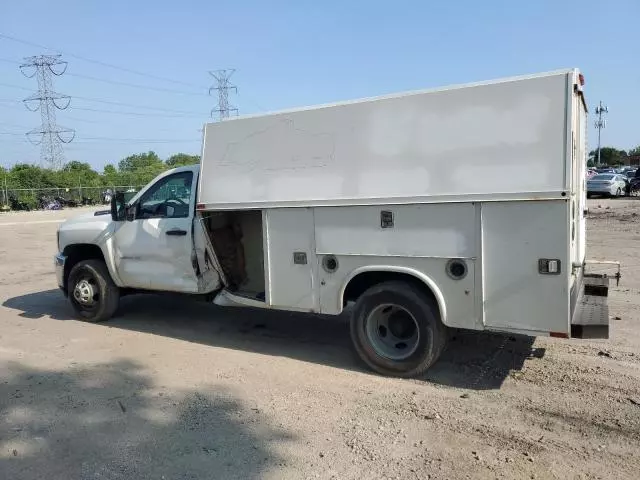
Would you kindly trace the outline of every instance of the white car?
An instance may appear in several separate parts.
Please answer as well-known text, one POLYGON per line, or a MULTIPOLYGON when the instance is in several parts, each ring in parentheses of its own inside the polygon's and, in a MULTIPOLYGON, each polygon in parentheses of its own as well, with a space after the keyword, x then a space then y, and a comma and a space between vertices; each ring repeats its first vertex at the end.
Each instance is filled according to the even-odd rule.
POLYGON ((593 195, 612 196, 619 197, 625 194, 626 188, 626 181, 623 175, 610 173, 603 174, 599 174, 592 177, 587 180, 587 196, 590 197, 593 195))

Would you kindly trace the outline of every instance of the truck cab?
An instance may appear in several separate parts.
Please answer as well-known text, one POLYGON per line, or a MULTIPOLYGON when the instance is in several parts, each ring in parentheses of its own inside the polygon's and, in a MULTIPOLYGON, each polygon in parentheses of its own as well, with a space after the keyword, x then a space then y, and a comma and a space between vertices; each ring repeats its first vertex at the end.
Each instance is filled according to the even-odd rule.
POLYGON ((75 309, 84 318, 98 321, 107 318, 113 313, 110 308, 104 309, 105 298, 99 296, 114 295, 115 287, 132 291, 163 291, 195 294, 213 292, 221 287, 219 275, 204 262, 206 249, 201 225, 196 219, 195 206, 199 165, 173 169, 163 173, 138 192, 130 201, 124 204, 122 194, 113 196, 111 210, 87 214, 63 223, 58 230, 58 248, 60 253, 56 257, 58 285, 68 294, 75 309), (107 274, 101 282, 91 276, 91 272, 107 274), (199 265, 198 254, 203 264, 199 265))

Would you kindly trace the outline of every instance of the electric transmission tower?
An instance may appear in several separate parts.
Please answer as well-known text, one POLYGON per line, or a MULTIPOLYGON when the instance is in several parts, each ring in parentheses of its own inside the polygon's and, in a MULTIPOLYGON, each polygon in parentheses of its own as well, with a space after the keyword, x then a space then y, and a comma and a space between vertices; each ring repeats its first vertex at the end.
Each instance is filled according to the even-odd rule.
POLYGON ((58 169, 64 164, 64 156, 62 144, 71 142, 75 136, 74 130, 57 125, 56 118, 56 110, 63 110, 69 107, 71 96, 56 93, 53 88, 53 75, 60 76, 66 71, 67 65, 66 61, 61 60, 61 55, 40 55, 25 58, 25 63, 19 66, 21 71, 28 79, 36 76, 38 84, 38 91, 32 95, 23 100, 27 109, 34 112, 40 109, 41 119, 41 126, 30 131, 26 135, 29 141, 35 145, 41 145, 41 158, 42 164, 54 169, 58 169))
POLYGON ((237 94, 237 87, 230 82, 231 77, 235 71, 235 69, 228 69, 226 70, 209 71, 210 75, 216 79, 217 83, 216 85, 210 87, 209 94, 212 95, 213 90, 217 90, 218 100, 217 108, 211 109, 211 116, 214 117, 214 113, 218 113, 219 121, 229 117, 231 112, 238 114, 238 109, 234 106, 229 104, 229 91, 232 90, 237 94))
POLYGON ((596 108, 595 112, 598 118, 595 122, 595 126, 598 130, 598 136, 597 159, 597 165, 601 165, 601 130, 606 127, 606 121, 603 117, 603 114, 608 113, 608 107, 604 105, 601 100, 596 108))

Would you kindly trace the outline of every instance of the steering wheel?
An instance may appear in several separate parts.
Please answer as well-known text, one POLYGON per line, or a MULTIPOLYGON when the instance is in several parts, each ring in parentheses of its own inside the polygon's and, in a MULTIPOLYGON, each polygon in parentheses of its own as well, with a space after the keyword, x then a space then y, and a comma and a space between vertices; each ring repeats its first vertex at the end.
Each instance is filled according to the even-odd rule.
POLYGON ((172 197, 164 201, 163 203, 168 203, 172 201, 178 202, 177 203, 181 206, 188 206, 188 203, 181 199, 176 197, 172 197))
POLYGON ((188 203, 179 198, 173 197, 168 199, 167 199, 157 205, 154 209, 153 215, 162 215, 167 213, 167 207, 170 203, 175 202, 177 206, 184 207, 188 207, 188 203))

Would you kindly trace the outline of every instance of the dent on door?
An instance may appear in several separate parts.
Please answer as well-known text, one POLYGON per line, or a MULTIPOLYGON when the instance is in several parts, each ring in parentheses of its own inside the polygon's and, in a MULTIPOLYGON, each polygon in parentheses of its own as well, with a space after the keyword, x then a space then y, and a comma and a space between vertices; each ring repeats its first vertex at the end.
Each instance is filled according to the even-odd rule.
POLYGON ((119 273, 123 281, 129 286, 152 289, 195 293, 198 292, 198 282, 192 261, 193 243, 191 233, 194 205, 194 176, 192 171, 183 171, 162 178, 142 195, 135 206, 136 214, 134 219, 123 224, 116 234, 116 247, 120 258, 119 273))

